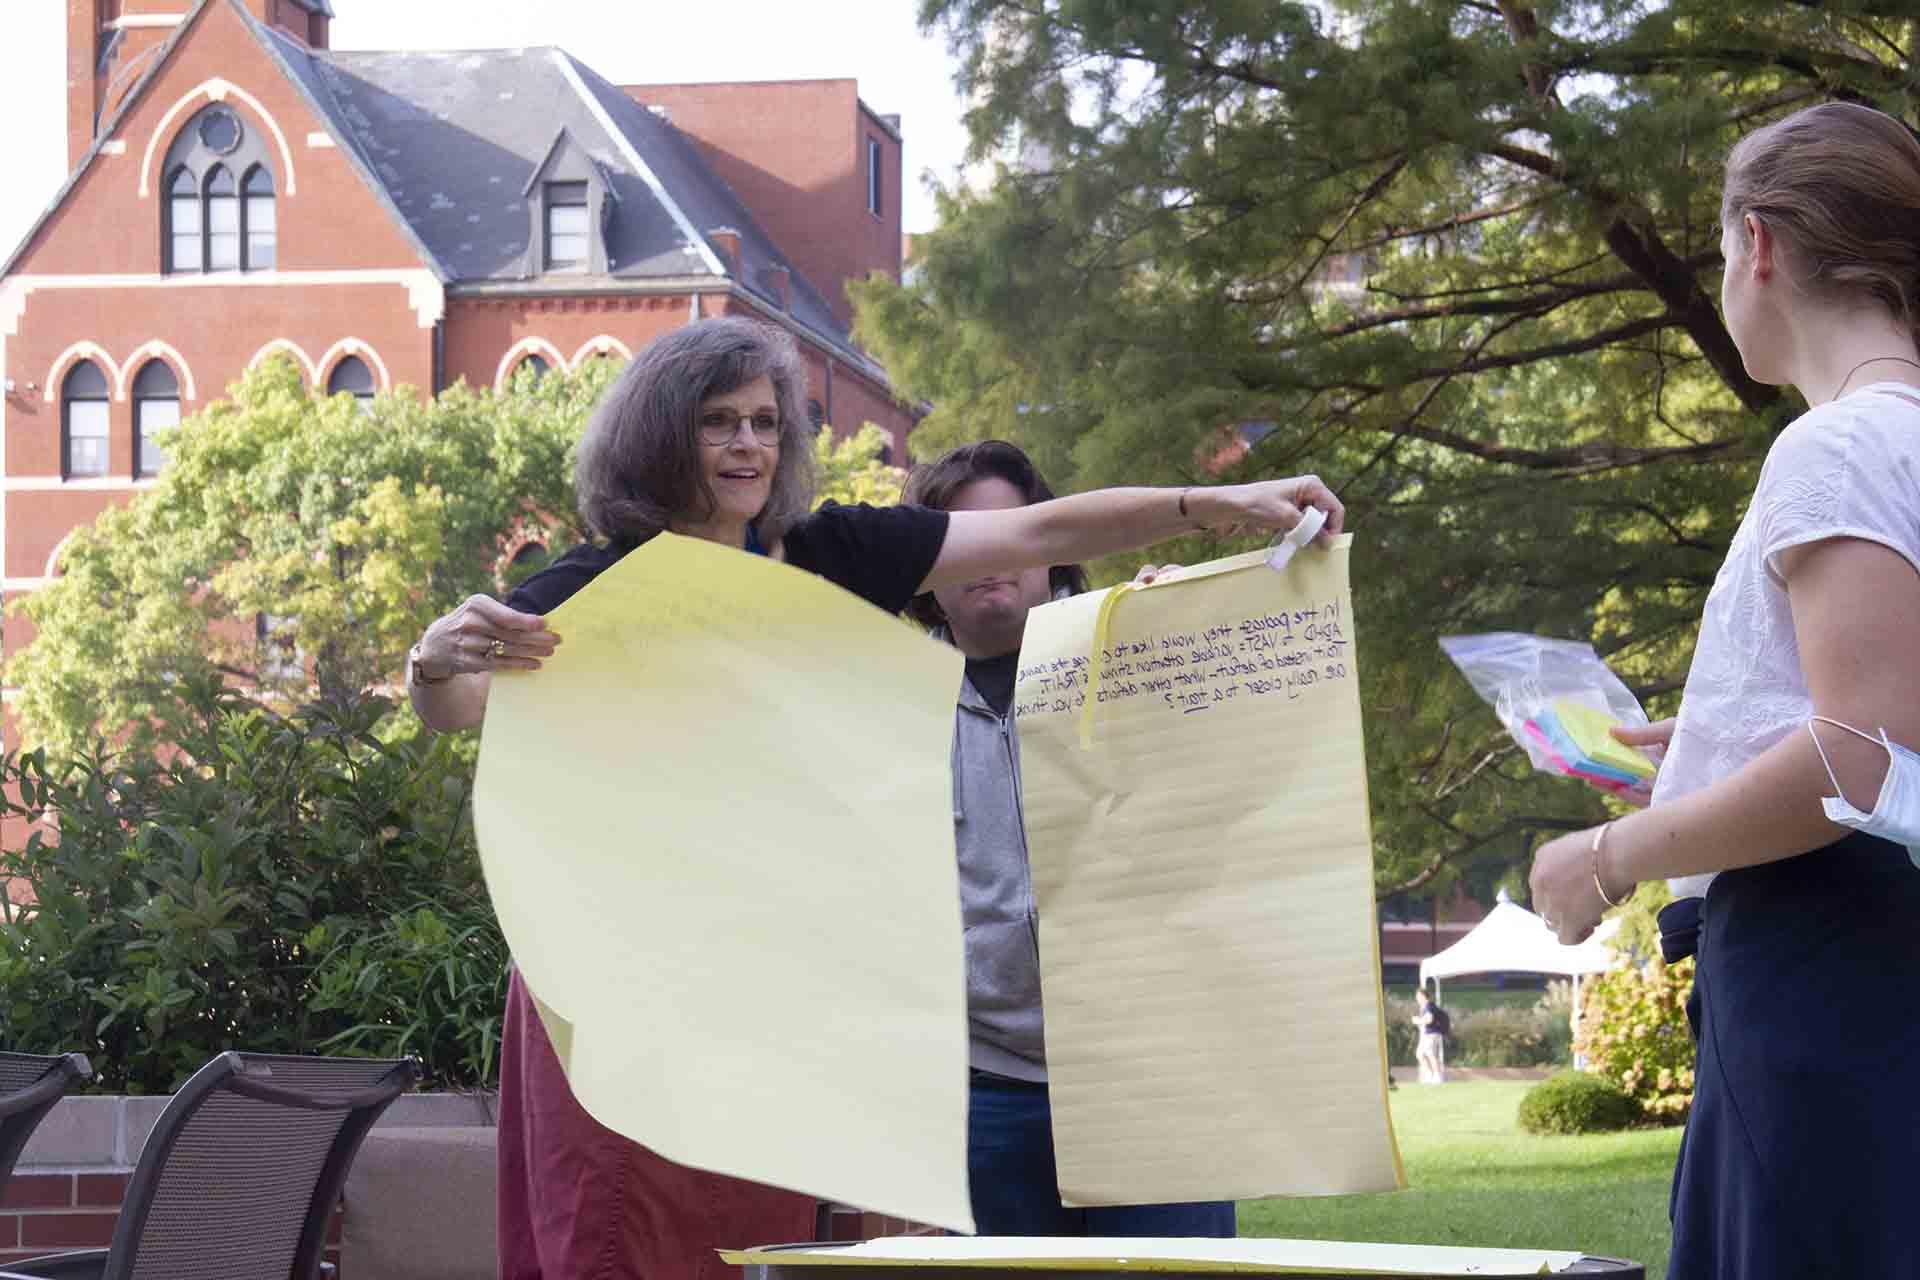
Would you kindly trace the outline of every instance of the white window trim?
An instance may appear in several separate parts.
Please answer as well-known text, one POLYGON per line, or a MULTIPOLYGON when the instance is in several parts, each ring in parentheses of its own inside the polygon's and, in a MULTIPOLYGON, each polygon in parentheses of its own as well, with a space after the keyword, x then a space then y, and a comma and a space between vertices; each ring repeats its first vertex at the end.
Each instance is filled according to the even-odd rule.
POLYGON ((493 385, 496 392, 504 391, 521 361, 528 355, 538 355, 547 361, 551 369, 564 374, 571 371, 570 363, 553 344, 541 337, 525 337, 510 347, 499 363, 493 385))
POLYGON ((292 355, 304 373, 309 386, 318 385, 318 378, 314 362, 295 341, 285 338, 276 338, 267 343, 250 358, 245 368, 251 371, 272 355, 283 352, 292 355))
POLYGON ((611 335, 601 334, 590 339, 579 348, 566 366, 569 371, 577 369, 581 362, 592 357, 617 353, 623 359, 628 360, 632 359, 632 352, 624 343, 611 335))
POLYGON ((370 366, 376 377, 379 391, 392 392, 392 383, 385 363, 371 345, 357 338, 350 337, 338 341, 324 353, 315 366, 314 390, 324 396, 326 384, 338 363, 348 356, 361 356, 370 366))
POLYGON ((129 397, 130 376, 150 358, 161 358, 170 364, 180 381, 182 403, 199 400, 195 382, 188 363, 175 348, 160 340, 154 339, 140 345, 122 364, 116 380, 116 399, 125 402, 129 397))
POLYGON ((164 138, 170 140, 174 133, 174 124, 180 115, 204 96, 212 102, 224 102, 230 96, 247 105, 272 133, 281 154, 285 173, 284 195, 291 197, 297 193, 297 183, 292 151, 285 133, 275 118, 256 97, 229 81, 217 77, 197 86, 179 99, 165 113, 149 139, 143 155, 138 192, 139 198, 146 199, 152 194, 151 178, 155 154, 164 138))
POLYGON ((114 398, 125 401, 123 370, 104 349, 94 342, 84 340, 73 344, 57 356, 50 368, 44 388, 44 401, 49 404, 58 404, 61 398, 64 379, 73 366, 84 359, 90 359, 104 365, 109 387, 118 389, 119 393, 114 398))

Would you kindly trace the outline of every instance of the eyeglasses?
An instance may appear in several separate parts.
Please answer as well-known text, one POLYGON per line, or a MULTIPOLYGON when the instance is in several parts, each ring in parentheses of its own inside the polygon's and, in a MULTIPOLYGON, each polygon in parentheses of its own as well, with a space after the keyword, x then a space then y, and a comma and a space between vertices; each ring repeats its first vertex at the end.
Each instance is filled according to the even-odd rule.
POLYGON ((723 447, 730 444, 737 434, 741 424, 747 425, 758 442, 764 446, 773 446, 779 443, 782 421, 777 415, 765 411, 751 414, 739 413, 728 410, 709 410, 702 414, 697 422, 701 441, 708 446, 723 447))

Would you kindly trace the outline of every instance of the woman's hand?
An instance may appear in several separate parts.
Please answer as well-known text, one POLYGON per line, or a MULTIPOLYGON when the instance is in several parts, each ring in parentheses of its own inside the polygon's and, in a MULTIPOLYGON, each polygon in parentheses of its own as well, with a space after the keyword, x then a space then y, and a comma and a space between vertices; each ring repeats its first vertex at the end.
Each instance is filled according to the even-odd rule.
POLYGON ((1542 846, 1535 853, 1529 881, 1534 909, 1564 945, 1574 945, 1589 937, 1607 909, 1595 883, 1593 842, 1597 828, 1562 835, 1542 846))
POLYGON ((1228 529, 1240 526, 1286 532, 1297 526, 1306 507, 1317 507, 1327 516, 1325 525, 1315 539, 1316 545, 1329 546, 1344 527, 1344 504, 1316 475, 1235 485, 1192 489, 1188 494, 1189 508, 1199 523, 1211 529, 1228 529))
POLYGON ((550 657, 561 638, 549 629, 543 616, 518 612, 485 595, 476 594, 430 624, 416 647, 415 669, 427 680, 436 682, 453 675, 489 672, 496 670, 536 670, 550 657))
POLYGON ((1143 564, 1137 571, 1131 582, 1137 586, 1148 586, 1161 579, 1170 580, 1182 570, 1183 566, 1176 564, 1155 565, 1151 564, 1143 564))
POLYGON ((1673 716, 1643 726, 1615 725, 1609 729, 1610 735, 1617 741, 1636 748, 1656 747, 1664 749, 1671 745, 1676 722, 1673 716))
MULTIPOLYGON (((1616 725, 1609 728, 1609 735, 1622 744, 1644 750, 1650 747, 1661 753, 1670 745, 1674 732, 1675 718, 1669 717, 1644 726, 1616 725)), ((1650 803, 1656 777, 1625 791, 1609 792, 1619 799, 1638 808, 1646 808, 1650 803)), ((1663 758, 1656 754, 1653 758, 1657 767, 1663 758)))

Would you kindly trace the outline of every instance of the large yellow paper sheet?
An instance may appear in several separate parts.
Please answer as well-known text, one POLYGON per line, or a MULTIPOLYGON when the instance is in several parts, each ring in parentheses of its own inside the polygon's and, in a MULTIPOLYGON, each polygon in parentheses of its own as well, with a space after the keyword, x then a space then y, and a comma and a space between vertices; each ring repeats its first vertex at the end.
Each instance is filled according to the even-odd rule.
POLYGON ((1017 689, 1026 821, 1035 886, 1059 1189, 1064 1204, 1088 1205, 1394 1190, 1405 1183, 1390 1124, 1365 772, 1347 571, 1349 535, 1330 549, 1307 548, 1276 572, 1260 552, 1198 566, 1147 588, 1120 588, 1048 605, 1029 615, 1017 689))
POLYGON ((1105 1273, 1187 1271, 1246 1274, 1515 1277, 1564 1272, 1583 1257, 1578 1252, 1276 1239, 1005 1238, 893 1237, 853 1245, 725 1251, 722 1258, 735 1265, 890 1267, 969 1268, 988 1266, 1008 1270, 1085 1270, 1105 1273))
POLYGON ((554 1036, 576 1097, 601 1123, 679 1162, 959 1230, 972 1230, 965 1172, 967 1065, 963 946, 951 818, 950 745, 961 658, 835 586, 787 566, 701 541, 662 535, 626 557, 550 615, 563 643, 539 672, 493 676, 475 791, 476 821, 488 884, 507 940, 554 1036))

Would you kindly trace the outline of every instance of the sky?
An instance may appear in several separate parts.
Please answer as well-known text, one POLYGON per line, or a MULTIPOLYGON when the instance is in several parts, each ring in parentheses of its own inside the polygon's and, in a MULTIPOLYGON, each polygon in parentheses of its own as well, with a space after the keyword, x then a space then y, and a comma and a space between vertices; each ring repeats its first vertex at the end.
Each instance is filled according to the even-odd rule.
MULTIPOLYGON (((914 22, 915 0, 834 0, 813 4, 781 0, 710 0, 694 4, 628 3, 594 0, 334 0, 333 46, 345 50, 561 46, 614 83, 837 78, 855 78, 862 99, 879 114, 900 114, 905 153, 904 231, 930 231, 937 215, 920 176, 929 170, 950 184, 966 150, 961 101, 953 87, 954 62, 941 35, 922 35, 914 22)), ((0 187, 0 261, 4 261, 65 181, 64 0, 0 0, 0 117, 8 122, 0 149, 8 178, 0 187)))

